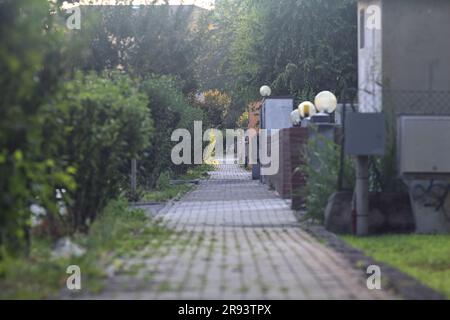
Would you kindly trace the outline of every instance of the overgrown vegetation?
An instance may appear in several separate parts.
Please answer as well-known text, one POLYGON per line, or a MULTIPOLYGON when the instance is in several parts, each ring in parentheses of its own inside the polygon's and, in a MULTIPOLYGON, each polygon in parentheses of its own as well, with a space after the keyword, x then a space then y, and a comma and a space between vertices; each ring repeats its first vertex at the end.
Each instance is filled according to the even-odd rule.
MULTIPOLYGON (((171 76, 161 76, 153 75, 141 83, 141 91, 145 93, 149 99, 149 103, 152 115, 155 125, 155 132, 151 146, 145 154, 140 162, 139 170, 140 184, 147 189, 154 188, 160 175, 166 171, 174 175, 183 175, 189 167, 185 165, 176 166, 172 163, 171 156, 171 150, 174 144, 171 141, 171 136, 174 130, 179 129, 186 129, 193 133, 194 121, 202 121, 206 120, 204 114, 201 109, 197 108, 191 104, 189 100, 183 93, 181 88, 182 84, 175 78, 171 76)), ((206 121, 203 125, 208 125, 206 121)))
POLYGON ((106 276, 106 270, 109 265, 114 264, 117 259, 125 257, 146 248, 149 254, 156 253, 159 245, 168 240, 173 233, 158 222, 147 217, 142 210, 129 209, 126 200, 117 200, 109 203, 98 220, 94 222, 88 235, 78 234, 73 238, 76 243, 87 249, 86 254, 81 257, 54 257, 51 250, 52 242, 48 237, 34 237, 31 246, 31 251, 28 257, 16 257, 6 256, 0 262, 0 299, 10 298, 15 299, 38 299, 56 297, 65 286, 67 277, 66 268, 70 265, 77 265, 81 268, 83 279, 83 291, 95 293, 101 290, 106 276))
POLYGON ((450 235, 389 235, 387 236, 362 238, 351 236, 346 236, 342 238, 353 246, 362 250, 368 255, 381 262, 386 263, 416 278, 426 285, 436 290, 441 292, 450 299, 450 235))
MULTIPOLYGON (((320 223, 324 223, 324 213, 329 199, 332 194, 338 190, 338 179, 340 167, 340 146, 333 141, 316 132, 312 131, 311 135, 315 138, 309 138, 307 147, 302 156, 305 160, 305 164, 297 169, 304 173, 307 177, 306 187, 301 191, 306 203, 307 212, 305 218, 314 220, 320 223)), ((344 170, 345 184, 350 186, 354 185, 354 169, 352 161, 346 157, 343 169, 344 170)))
POLYGON ((196 105, 203 110, 211 127, 216 128, 224 128, 225 120, 227 118, 228 114, 232 101, 231 97, 225 93, 218 91, 220 90, 214 89, 216 90, 209 90, 202 93, 200 98, 196 100, 196 105))
POLYGON ((142 196, 142 201, 147 202, 165 202, 172 199, 177 200, 192 190, 193 190, 194 186, 190 183, 193 180, 204 179, 208 177, 208 172, 213 170, 212 165, 203 165, 195 166, 189 169, 186 174, 178 178, 180 184, 176 185, 172 185, 170 180, 171 178, 170 174, 167 172, 162 173, 159 178, 155 189, 153 190, 144 192, 142 196), (183 184, 183 180, 187 182, 183 184))
POLYGON ((407 192, 407 187, 399 176, 397 169, 398 160, 397 157, 397 126, 396 122, 397 116, 395 110, 395 106, 389 93, 386 93, 384 101, 383 112, 386 118, 385 122, 386 128, 386 145, 385 154, 380 157, 371 157, 370 160, 369 172, 370 192, 407 192))
POLYGON ((25 252, 30 214, 29 205, 33 202, 46 206, 51 213, 55 211, 54 191, 53 186, 59 184, 72 185, 71 174, 54 165, 59 159, 48 158, 41 153, 41 145, 45 139, 52 139, 42 135, 41 128, 45 120, 41 112, 43 103, 55 92, 61 72, 62 63, 59 50, 57 47, 61 34, 55 25, 55 17, 49 14, 49 2, 44 0, 20 0, 16 1, 1 1, 0 6, 0 84, 2 88, 0 105, 0 260, 6 252, 25 252))
POLYGON ((80 231, 87 232, 108 202, 125 193, 129 187, 130 162, 134 157, 139 162, 139 186, 148 189, 155 187, 160 174, 167 171, 176 177, 187 172, 188 166, 173 166, 170 160, 171 134, 175 128, 192 128, 194 120, 206 120, 203 112, 190 98, 196 91, 192 61, 198 48, 191 12, 181 11, 172 16, 169 6, 148 6, 140 10, 125 6, 98 8, 87 7, 83 9, 82 32, 67 29, 65 24, 67 16, 61 6, 64 1, 30 0, 8 0, 0 2, 0 62, 2 91, 0 105, 0 258, 7 255, 28 253, 31 237, 32 205, 41 207, 46 215, 40 217, 40 233, 46 233, 54 239, 80 231))
POLYGON ((171 185, 163 189, 158 189, 151 191, 145 192, 142 198, 143 202, 165 202, 172 199, 177 200, 181 198, 181 197, 189 192, 193 189, 193 186, 189 184, 184 184, 182 185, 171 185))

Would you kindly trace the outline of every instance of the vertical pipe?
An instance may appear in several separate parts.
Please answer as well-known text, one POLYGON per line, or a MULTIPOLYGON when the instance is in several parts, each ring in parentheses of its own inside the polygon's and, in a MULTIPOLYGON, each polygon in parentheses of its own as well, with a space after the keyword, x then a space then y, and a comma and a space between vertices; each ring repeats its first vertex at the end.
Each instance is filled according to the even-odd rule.
POLYGON ((368 168, 369 160, 368 156, 358 156, 357 159, 356 182, 356 199, 357 221, 357 236, 364 236, 368 235, 369 231, 368 225, 369 205, 369 194, 368 177, 369 179, 368 168))

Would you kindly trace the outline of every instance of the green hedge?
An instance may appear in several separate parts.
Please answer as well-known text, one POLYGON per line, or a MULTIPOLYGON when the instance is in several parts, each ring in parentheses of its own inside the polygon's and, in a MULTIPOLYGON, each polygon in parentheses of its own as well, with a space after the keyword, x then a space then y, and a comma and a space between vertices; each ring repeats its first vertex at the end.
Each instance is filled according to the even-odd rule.
MULTIPOLYGON (((171 76, 163 76, 153 75, 144 81, 141 86, 141 91, 148 96, 150 108, 155 125, 155 135, 151 146, 146 154, 145 158, 140 163, 139 170, 141 179, 140 184, 148 188, 155 187, 157 181, 160 175, 167 172, 177 175, 185 173, 188 167, 186 166, 175 166, 171 160, 171 151, 175 143, 171 142, 171 136, 174 130, 181 128, 188 129, 192 134, 193 130, 194 121, 204 121, 205 116, 202 110, 193 106, 187 98, 183 95, 182 88, 183 84, 175 78, 171 76)), ((208 125, 204 122, 204 126, 208 125)))
POLYGON ((75 79, 65 83, 50 105, 46 109, 46 124, 44 128, 46 136, 54 136, 56 140, 43 149, 53 157, 62 160, 61 164, 73 166, 76 188, 67 194, 70 201, 69 210, 72 225, 74 230, 85 230, 110 199, 117 197, 129 174, 129 163, 132 158, 139 158, 149 146, 153 132, 153 122, 148 107, 148 98, 138 91, 134 82, 125 75, 116 74, 99 76, 95 74, 84 75, 80 73, 76 75, 75 79))

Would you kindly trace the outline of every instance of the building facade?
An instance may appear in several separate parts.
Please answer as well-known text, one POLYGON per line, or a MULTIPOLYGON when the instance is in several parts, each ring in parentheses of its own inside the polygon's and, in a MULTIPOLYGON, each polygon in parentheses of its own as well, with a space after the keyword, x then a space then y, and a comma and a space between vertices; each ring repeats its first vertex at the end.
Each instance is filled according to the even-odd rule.
POLYGON ((361 110, 367 112, 380 112, 386 104, 393 104, 398 113, 446 113, 443 99, 450 98, 450 84, 450 1, 446 0, 360 0, 358 4, 358 51, 359 101, 361 110))

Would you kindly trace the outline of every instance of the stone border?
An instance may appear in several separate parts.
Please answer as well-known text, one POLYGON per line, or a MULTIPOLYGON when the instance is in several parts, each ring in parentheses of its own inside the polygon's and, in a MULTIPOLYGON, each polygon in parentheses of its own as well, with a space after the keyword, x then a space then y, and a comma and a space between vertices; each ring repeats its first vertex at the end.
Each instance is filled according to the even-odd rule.
MULTIPOLYGON (((406 300, 448 300, 444 295, 426 286, 416 279, 389 265, 381 263, 366 255, 360 250, 354 248, 339 238, 333 233, 326 230, 323 226, 310 224, 303 222, 300 227, 317 239, 323 241, 334 250, 343 255, 345 259, 349 261, 353 267, 363 271, 366 274, 367 267, 371 265, 379 265, 383 271, 383 275, 387 281, 385 285, 387 288, 392 290, 406 300)), ((298 214, 295 215, 299 218, 298 214)))

